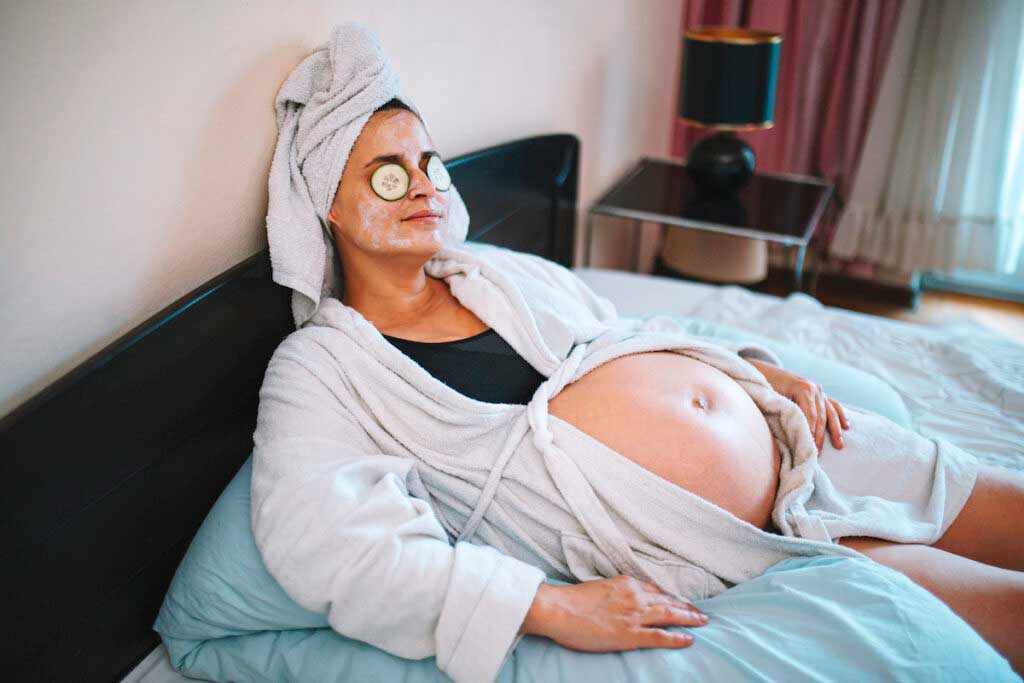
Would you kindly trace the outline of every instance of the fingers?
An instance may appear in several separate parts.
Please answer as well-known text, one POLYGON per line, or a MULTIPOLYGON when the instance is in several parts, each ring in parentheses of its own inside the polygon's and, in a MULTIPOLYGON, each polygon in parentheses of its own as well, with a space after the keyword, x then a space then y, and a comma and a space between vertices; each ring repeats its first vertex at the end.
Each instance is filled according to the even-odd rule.
POLYGON ((708 623, 708 617, 690 603, 676 599, 667 594, 660 594, 658 599, 652 602, 640 617, 639 625, 633 632, 636 648, 652 648, 671 647, 676 648, 689 647, 693 642, 693 636, 684 631, 675 631, 656 627, 671 626, 702 626, 708 623))
POLYGON ((835 448, 839 449, 843 448, 843 441, 841 431, 840 419, 836 407, 837 403, 832 399, 828 399, 827 404, 827 414, 828 430, 831 436, 832 443, 835 448))
POLYGON ((633 631, 634 648, 666 648, 670 647, 679 648, 689 647, 693 642, 693 638, 689 633, 678 631, 671 631, 654 628, 638 628, 633 631))
POLYGON ((650 601, 647 609, 654 610, 663 607, 672 607, 677 609, 689 611, 699 616, 704 616, 702 612, 692 603, 687 600, 675 597, 671 594, 665 592, 656 584, 644 581, 639 582, 642 587, 650 596, 646 599, 650 601))
POLYGON ((823 444, 826 424, 826 416, 823 393, 818 385, 808 383, 809 389, 800 396, 799 405, 805 414, 816 448, 820 451, 823 444))
POLYGON ((833 405, 837 412, 841 422, 843 429, 849 429, 849 422, 842 407, 839 402, 833 399, 829 399, 832 401, 833 405))
POLYGON ((707 616, 691 605, 685 605, 675 604, 665 601, 658 604, 653 604, 641 615, 639 624, 643 626, 666 626, 670 625, 693 626, 702 626, 708 622, 707 616))
POLYGON ((708 617, 692 603, 664 592, 655 584, 644 582, 642 586, 650 592, 650 601, 642 607, 642 612, 638 615, 637 626, 634 634, 639 642, 636 647, 688 647, 693 641, 693 637, 685 632, 667 630, 655 627, 668 626, 683 626, 698 627, 708 624, 708 617))
POLYGON ((815 412, 816 420, 814 428, 814 438, 817 449, 820 451, 823 445, 824 441, 827 424, 827 412, 826 408, 827 404, 822 387, 819 384, 814 386, 816 390, 813 394, 815 403, 815 412))
POLYGON ((807 419, 812 435, 812 437, 815 433, 817 421, 816 407, 816 403, 811 396, 806 394, 799 397, 798 404, 807 419))

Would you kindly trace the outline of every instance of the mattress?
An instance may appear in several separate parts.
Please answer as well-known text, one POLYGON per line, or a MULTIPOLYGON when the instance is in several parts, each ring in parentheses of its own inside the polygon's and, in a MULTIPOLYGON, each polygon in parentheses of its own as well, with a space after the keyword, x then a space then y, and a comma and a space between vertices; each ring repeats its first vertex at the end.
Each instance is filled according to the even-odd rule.
MULTIPOLYGON (((806 294, 794 293, 785 298, 752 292, 741 287, 704 285, 664 277, 606 269, 577 267, 573 271, 597 292, 611 300, 623 316, 669 313, 727 324, 862 369, 886 381, 901 395, 911 415, 916 430, 929 437, 944 438, 975 454, 981 461, 1024 471, 1024 347, 967 319, 955 319, 938 326, 925 326, 827 307, 806 294)), ((175 673, 162 643, 125 677, 121 683, 178 683, 195 680, 175 673)))

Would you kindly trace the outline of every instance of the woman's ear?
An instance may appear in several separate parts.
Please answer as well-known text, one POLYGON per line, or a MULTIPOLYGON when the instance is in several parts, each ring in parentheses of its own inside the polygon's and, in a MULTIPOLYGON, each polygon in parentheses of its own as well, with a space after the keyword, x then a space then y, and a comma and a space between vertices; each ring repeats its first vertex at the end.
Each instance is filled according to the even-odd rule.
POLYGON ((327 216, 326 225, 322 225, 327 237, 332 244, 336 243, 337 239, 335 235, 335 229, 337 229, 332 212, 332 210, 329 210, 327 216))
POLYGON ((339 221, 337 216, 335 212, 338 205, 332 201, 331 205, 329 205, 327 214, 326 215, 328 225, 334 228, 339 227, 339 221))

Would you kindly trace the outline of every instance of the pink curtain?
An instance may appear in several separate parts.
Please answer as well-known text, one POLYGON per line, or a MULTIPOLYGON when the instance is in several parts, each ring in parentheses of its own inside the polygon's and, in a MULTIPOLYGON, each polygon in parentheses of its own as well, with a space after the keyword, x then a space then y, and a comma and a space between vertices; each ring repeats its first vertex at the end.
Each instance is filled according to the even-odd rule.
MULTIPOLYGON (((682 31, 701 25, 739 26, 779 32, 783 38, 781 50, 774 116, 775 125, 770 129, 738 133, 754 150, 758 170, 807 174, 827 178, 836 185, 832 209, 823 220, 816 235, 826 250, 834 231, 833 218, 849 194, 885 64, 896 28, 902 0, 686 0, 682 31)), ((684 158, 693 141, 716 131, 687 125, 675 117, 670 155, 684 158)))

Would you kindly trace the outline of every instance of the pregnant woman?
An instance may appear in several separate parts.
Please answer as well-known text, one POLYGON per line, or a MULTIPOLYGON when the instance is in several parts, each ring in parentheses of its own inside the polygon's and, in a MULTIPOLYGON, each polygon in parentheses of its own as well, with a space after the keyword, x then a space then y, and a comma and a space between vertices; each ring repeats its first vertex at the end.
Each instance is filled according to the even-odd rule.
POLYGON ((456 680, 492 680, 522 633, 543 635, 574 649, 599 652, 648 647, 686 647, 692 640, 663 626, 707 623, 686 597, 712 595, 792 554, 861 554, 903 572, 943 600, 1022 671, 1024 656, 1019 615, 1024 613, 1024 553, 1013 523, 1024 510, 1024 482, 861 411, 846 410, 817 386, 777 367, 771 352, 749 344, 729 350, 681 335, 665 323, 625 321, 568 270, 539 258, 493 247, 462 245, 469 219, 418 111, 397 96, 397 83, 371 34, 350 26, 335 29, 331 43, 306 59, 285 83, 277 99, 279 138, 271 172, 268 229, 275 280, 292 288, 296 331, 277 348, 264 379, 255 439, 252 526, 267 568, 299 604, 326 613, 334 630, 407 658, 436 655, 439 667, 456 680), (582 580, 568 587, 543 584, 544 572, 582 580), (856 531, 877 528, 888 540, 856 531), (858 505, 866 523, 847 513, 858 505))

